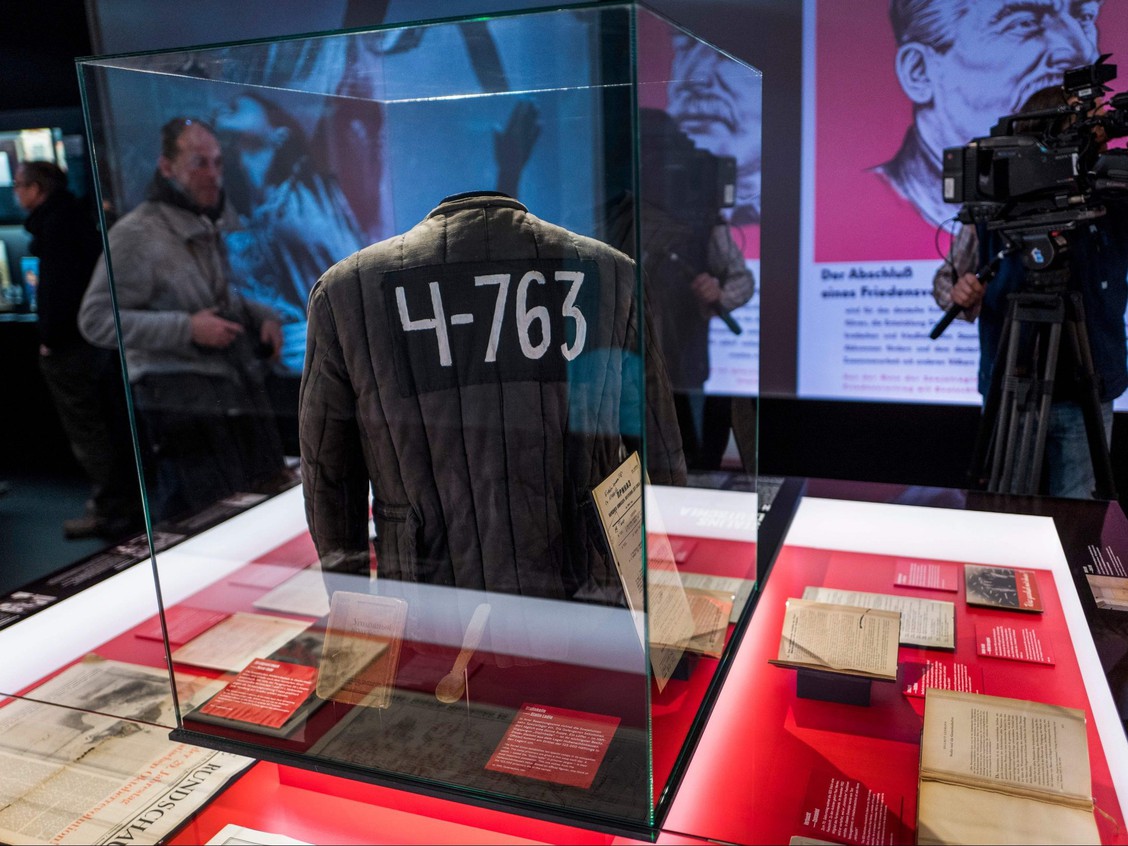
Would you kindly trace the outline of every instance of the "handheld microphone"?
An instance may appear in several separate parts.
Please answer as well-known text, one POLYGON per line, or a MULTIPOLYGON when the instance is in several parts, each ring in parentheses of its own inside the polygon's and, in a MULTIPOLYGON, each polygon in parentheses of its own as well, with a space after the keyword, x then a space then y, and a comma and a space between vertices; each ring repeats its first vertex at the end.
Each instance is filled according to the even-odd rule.
POLYGON ((718 303, 711 305, 713 311, 725 324, 734 334, 738 335, 742 334, 742 328, 736 320, 732 316, 730 312, 726 310, 718 303))
MULTIPOLYGON (((993 280, 997 273, 999 265, 1002 259, 1015 250, 1005 249, 996 254, 989 262, 978 269, 975 275, 983 285, 987 285, 993 280)), ((929 335, 930 339, 937 340, 964 308, 956 304, 952 304, 941 319, 936 323, 929 335)))

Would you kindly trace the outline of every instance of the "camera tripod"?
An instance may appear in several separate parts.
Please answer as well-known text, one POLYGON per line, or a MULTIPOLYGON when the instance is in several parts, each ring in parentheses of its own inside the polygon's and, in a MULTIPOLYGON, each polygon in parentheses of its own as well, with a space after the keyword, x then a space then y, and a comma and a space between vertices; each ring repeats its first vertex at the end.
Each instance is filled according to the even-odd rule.
POLYGON ((1072 375, 1081 389, 1081 405, 1098 498, 1116 499, 1114 482, 1080 292, 1068 290, 1069 268, 1027 270, 1031 290, 1011 295, 973 457, 971 471, 972 485, 990 492, 1016 494, 1039 493, 1055 378, 1059 373, 1072 375))

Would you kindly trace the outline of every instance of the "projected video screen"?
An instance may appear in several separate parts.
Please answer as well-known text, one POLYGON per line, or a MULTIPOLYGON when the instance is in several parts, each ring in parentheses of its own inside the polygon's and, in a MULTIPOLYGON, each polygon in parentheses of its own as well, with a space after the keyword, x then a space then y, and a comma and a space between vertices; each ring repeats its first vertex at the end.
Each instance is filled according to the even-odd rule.
POLYGON ((809 0, 804 4, 804 136, 797 393, 806 397, 978 404, 977 375, 979 343, 976 325, 958 320, 935 342, 927 336, 942 314, 932 297, 933 277, 948 249, 958 205, 944 204, 941 191, 941 151, 987 135, 999 116, 1016 113, 1034 91, 1061 81, 1064 70, 1092 63, 1104 52, 1121 61, 1121 73, 1112 84, 1114 92, 1128 88, 1128 14, 1115 2, 1042 2, 1017 4, 1003 0, 862 0, 852 3, 809 0))
MULTIPOLYGON (((272 306, 283 319, 283 363, 300 373, 305 349, 305 306, 313 283, 335 262, 369 244, 409 229, 450 193, 497 188, 518 197, 534 214, 582 234, 609 239, 604 218, 615 193, 630 187, 609 182, 631 170, 605 160, 604 138, 630 131, 626 80, 603 79, 596 40, 627 36, 599 30, 598 16, 580 13, 472 21, 456 26, 414 26, 359 35, 279 42, 252 64, 226 59, 223 47, 196 54, 190 73, 163 74, 158 55, 151 71, 116 79, 100 109, 113 156, 102 191, 111 216, 124 214, 144 199, 153 176, 160 124, 174 116, 193 115, 214 125, 224 150, 226 198, 239 213, 241 226, 225 236, 234 280, 243 294, 272 306), (586 69, 602 100, 573 85, 577 68, 586 69), (410 91, 395 90, 402 80, 410 80, 410 91)), ((711 182, 728 190, 700 238, 702 255, 680 284, 688 290, 701 270, 722 276, 726 261, 745 283, 742 294, 727 292, 724 304, 694 323, 703 371, 686 375, 693 391, 752 394, 758 390, 758 313, 761 87, 759 72, 702 46, 654 15, 639 14, 641 109, 666 121, 693 161, 714 167, 711 182), (714 173, 727 162, 732 172, 727 182, 714 173)), ((688 196, 666 198, 675 217, 692 205, 688 196)), ((700 178, 685 184, 699 191, 700 178)))

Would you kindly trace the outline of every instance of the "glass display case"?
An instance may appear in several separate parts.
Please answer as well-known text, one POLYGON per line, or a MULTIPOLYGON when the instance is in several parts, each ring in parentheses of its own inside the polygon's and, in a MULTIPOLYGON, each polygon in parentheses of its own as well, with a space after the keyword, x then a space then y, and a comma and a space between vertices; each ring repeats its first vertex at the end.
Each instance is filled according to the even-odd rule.
POLYGON ((707 461, 707 433, 718 421, 707 384, 722 372, 756 390, 760 75, 642 4, 581 6, 78 62, 106 237, 107 269, 94 277, 79 320, 89 338, 122 346, 151 546, 161 639, 130 642, 137 664, 169 667, 176 741, 617 830, 654 831, 673 793, 755 597, 757 524, 754 414, 742 416, 732 441, 726 405, 719 452, 707 461), (218 546, 164 548, 237 515, 268 534, 256 555, 218 546))

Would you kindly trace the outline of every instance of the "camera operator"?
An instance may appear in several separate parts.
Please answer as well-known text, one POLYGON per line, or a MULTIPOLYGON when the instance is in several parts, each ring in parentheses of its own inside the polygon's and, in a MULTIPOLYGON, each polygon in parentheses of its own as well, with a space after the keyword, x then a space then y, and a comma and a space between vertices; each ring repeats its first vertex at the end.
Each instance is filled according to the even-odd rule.
MULTIPOLYGON (((711 320, 718 317, 736 331, 729 312, 747 303, 755 292, 755 281, 717 198, 720 158, 696 145, 669 114, 658 110, 640 109, 642 142, 641 149, 642 266, 646 275, 655 334, 670 377, 687 463, 692 470, 719 469, 731 429, 731 398, 705 395, 703 387, 710 374, 709 337, 711 320)), ((626 238, 618 247, 631 248, 626 238)))
MULTIPOLYGON (((1071 288, 1081 293, 1100 401, 1106 444, 1111 442, 1112 403, 1128 386, 1124 314, 1128 291, 1128 201, 1104 200, 1106 214, 1080 226, 1070 239, 1069 275, 1071 288)), ((1011 294, 1024 290, 1026 271, 1017 253, 1002 258, 995 278, 986 286, 975 275, 976 268, 984 266, 1004 246, 1000 237, 981 225, 964 225, 955 238, 948 259, 934 275, 934 300, 945 310, 954 304, 962 307, 961 319, 978 322, 980 341, 979 391, 987 399, 1011 294)), ((1044 492, 1056 497, 1092 498, 1095 480, 1080 400, 1083 388, 1076 372, 1071 371, 1069 355, 1059 357, 1051 404, 1044 463, 1044 492)), ((1027 100, 1019 115, 1069 105, 1062 87, 1040 89, 1027 100)), ((1044 122, 1015 123, 1015 133, 1042 134, 1044 122)), ((1092 131, 1092 142, 1101 152, 1108 141, 1102 128, 1097 125, 1092 131)), ((1059 119, 1067 125, 1077 119, 1071 112, 1059 119)), ((1101 112, 1098 105, 1091 114, 1101 112)))

